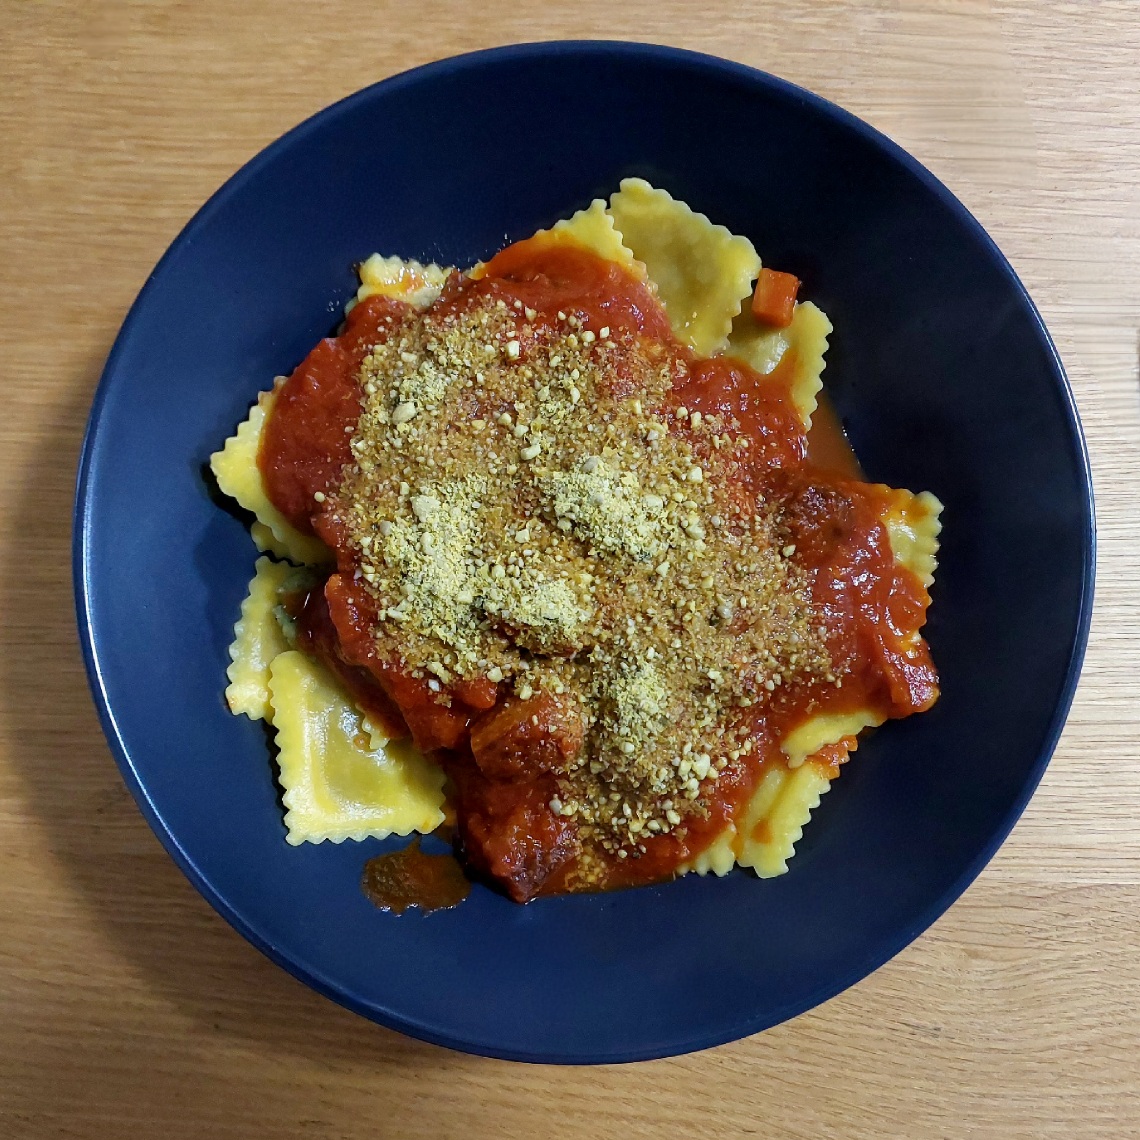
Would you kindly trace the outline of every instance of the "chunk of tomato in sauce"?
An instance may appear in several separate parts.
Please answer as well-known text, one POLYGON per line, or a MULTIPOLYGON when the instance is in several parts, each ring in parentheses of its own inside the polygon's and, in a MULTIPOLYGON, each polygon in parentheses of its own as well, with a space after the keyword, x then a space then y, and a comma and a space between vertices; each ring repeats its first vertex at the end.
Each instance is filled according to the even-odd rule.
POLYGON ((576 827, 571 821, 554 813, 549 804, 557 789, 553 775, 519 781, 488 781, 470 761, 454 760, 448 767, 458 791, 458 829, 466 859, 475 870, 499 883, 514 901, 525 902, 534 897, 548 881, 571 862, 581 849, 576 827))
POLYGON ((407 737, 409 730, 400 709, 385 690, 371 670, 346 660, 341 647, 342 643, 331 617, 323 583, 307 593, 294 614, 298 630, 297 648, 325 664, 337 676, 361 709, 393 738, 407 737))
POLYGON ((508 697, 474 723, 471 729, 470 742, 475 763, 489 779, 508 780, 532 777, 541 773, 562 771, 578 754, 583 743, 584 729, 580 713, 566 702, 544 692, 540 692, 525 700, 508 697))
MULTIPOLYGON (((479 710, 466 705, 453 693, 433 690, 427 677, 414 677, 401 662, 384 660, 379 656, 371 632, 377 618, 371 598, 343 574, 332 574, 323 588, 331 620, 337 631, 344 660, 367 670, 399 709, 417 748, 424 752, 455 748, 466 743, 469 725, 479 710)), ((481 691, 478 699, 485 702, 486 692, 481 691)))

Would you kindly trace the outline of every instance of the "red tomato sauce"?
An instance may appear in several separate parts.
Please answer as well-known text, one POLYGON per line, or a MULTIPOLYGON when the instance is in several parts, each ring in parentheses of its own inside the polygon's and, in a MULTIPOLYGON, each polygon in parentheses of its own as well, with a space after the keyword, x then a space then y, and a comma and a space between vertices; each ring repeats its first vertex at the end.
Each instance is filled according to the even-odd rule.
MULTIPOLYGON (((673 338, 665 312, 647 286, 625 270, 556 235, 541 235, 502 250, 473 278, 452 275, 436 305, 446 312, 487 296, 535 309, 534 329, 558 313, 577 315, 583 328, 623 330, 666 346, 673 359, 677 431, 692 411, 733 416, 749 443, 746 461, 720 462, 722 477, 741 503, 755 503, 757 494, 782 506, 799 565, 810 571, 813 600, 825 623, 827 647, 843 683, 842 697, 806 682, 780 688, 746 722, 754 748, 726 768, 707 797, 708 817, 690 817, 684 829, 647 838, 638 859, 610 859, 606 888, 667 879, 710 844, 750 796, 769 764, 782 762, 777 741, 826 701, 828 710, 868 708, 890 718, 929 708, 938 695, 937 676, 919 630, 930 598, 920 581, 895 563, 881 513, 895 492, 859 481, 859 468, 835 416, 824 408, 810 436, 803 431, 789 393, 794 361, 787 359, 767 377, 730 358, 698 359, 673 338)), ((408 731, 423 751, 437 750, 449 780, 467 864, 519 900, 576 889, 577 825, 549 809, 558 757, 544 754, 524 728, 558 712, 544 704, 513 718, 510 698, 488 679, 460 682, 439 695, 396 660, 379 659, 372 631, 378 619, 367 591, 354 579, 355 564, 345 537, 315 495, 332 491, 351 456, 350 439, 362 407, 358 374, 362 358, 410 311, 403 302, 374 296, 354 307, 340 335, 321 342, 282 386, 263 435, 259 463, 269 498, 299 531, 317 534, 337 552, 338 568, 306 599, 298 614, 302 647, 330 665, 364 710, 398 732, 408 731)), ((824 751, 834 772, 855 744, 852 738, 824 751)), ((545 742, 559 739, 560 723, 542 724, 545 742)), ((708 448, 707 434, 692 433, 694 449, 708 448)))
POLYGON ((405 303, 374 295, 352 309, 339 336, 322 340, 279 389, 274 409, 263 428, 258 463, 269 499, 294 527, 306 534, 313 535, 313 516, 319 506, 313 496, 334 486, 351 455, 349 429, 359 420, 362 394, 357 374, 370 346, 384 338, 387 322, 409 308, 405 303))
POLYGON ((423 851, 418 838, 406 847, 373 857, 365 864, 361 884, 364 894, 379 909, 400 914, 413 907, 419 908, 424 914, 458 905, 469 894, 471 884, 456 859, 450 855, 430 855, 423 851))
POLYGON ((452 296, 461 297, 466 289, 509 301, 517 300, 541 314, 553 315, 560 311, 577 315, 587 329, 609 328, 613 331, 637 332, 650 339, 671 343, 673 339, 667 316, 649 288, 616 263, 602 259, 582 247, 546 233, 505 248, 483 267, 482 277, 477 282, 463 282, 452 296))

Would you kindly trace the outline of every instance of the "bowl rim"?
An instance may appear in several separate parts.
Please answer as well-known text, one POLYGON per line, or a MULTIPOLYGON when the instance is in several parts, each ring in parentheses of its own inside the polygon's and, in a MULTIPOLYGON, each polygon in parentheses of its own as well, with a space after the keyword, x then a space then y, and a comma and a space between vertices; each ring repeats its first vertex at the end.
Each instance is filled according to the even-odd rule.
POLYGON ((965 891, 1005 841, 1036 789, 1060 739, 1078 684, 1089 637, 1095 587, 1096 527, 1094 492, 1088 449, 1076 401, 1060 355, 1033 300, 1007 258, 966 206, 929 170, 886 135, 828 99, 760 69, 705 53, 652 43, 587 39, 526 42, 489 48, 440 59, 379 80, 319 110, 264 147, 221 184, 185 224, 148 275, 119 330, 97 385, 79 456, 73 513, 72 573, 78 631, 86 674, 102 730, 121 774, 146 821, 178 867, 216 912, 264 955, 314 990, 372 1021, 424 1041, 471 1054, 532 1063, 593 1064, 651 1060, 709 1048, 758 1033, 828 1001, 889 961, 933 924, 965 891), (974 237, 1024 303, 1051 363, 1051 378, 1061 397, 1084 491, 1085 518, 1079 610, 1061 691, 1030 775, 988 842, 946 890, 872 957, 813 990, 810 996, 767 1015, 747 1017, 732 1025, 641 1048, 582 1054, 507 1048, 490 1033, 479 1039, 450 1034, 436 1026, 363 1002, 327 977, 294 961, 285 950, 263 937, 205 878, 166 823, 136 771, 109 700, 94 632, 87 568, 91 522, 94 445, 121 356, 165 268, 226 201, 296 141, 322 129, 327 122, 361 104, 402 88, 494 64, 588 56, 614 58, 626 63, 662 63, 794 97, 825 118, 857 134, 890 161, 902 166, 939 200, 974 237))

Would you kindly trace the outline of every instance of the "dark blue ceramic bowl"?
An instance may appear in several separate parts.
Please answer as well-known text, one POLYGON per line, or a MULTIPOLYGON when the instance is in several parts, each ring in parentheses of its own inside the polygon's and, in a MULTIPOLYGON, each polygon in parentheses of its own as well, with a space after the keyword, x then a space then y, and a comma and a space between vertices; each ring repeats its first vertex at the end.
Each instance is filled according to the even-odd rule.
POLYGON ((612 43, 559 43, 506 48, 436 63, 364 90, 301 125, 248 164, 205 205, 163 258, 126 319, 96 396, 79 474, 74 565, 80 627, 92 688, 121 771, 158 836, 200 892, 249 940, 303 981, 358 1012, 416 1036, 469 1051, 534 1061, 612 1062, 682 1053, 754 1033, 818 1004, 875 969, 927 927, 979 873, 1022 811, 1054 748, 1073 694, 1087 633, 1093 585, 1094 532, 1088 463, 1070 391, 1041 319, 1008 263, 969 213, 924 168, 866 125, 813 95, 743 66, 676 50, 612 43), (384 844, 287 846, 265 732, 222 704, 226 651, 255 554, 244 526, 212 502, 202 466, 275 374, 289 371, 337 322, 354 286, 353 263, 374 250, 464 266, 612 191, 624 175, 642 175, 754 242, 769 263, 794 271, 835 323, 825 380, 872 479, 936 493, 945 503, 943 546, 928 633, 944 692, 933 712, 885 727, 864 745, 817 811, 786 876, 768 882, 740 873, 600 896, 551 899, 520 907, 480 887, 455 911, 399 918, 377 912, 359 891, 361 864, 384 844))

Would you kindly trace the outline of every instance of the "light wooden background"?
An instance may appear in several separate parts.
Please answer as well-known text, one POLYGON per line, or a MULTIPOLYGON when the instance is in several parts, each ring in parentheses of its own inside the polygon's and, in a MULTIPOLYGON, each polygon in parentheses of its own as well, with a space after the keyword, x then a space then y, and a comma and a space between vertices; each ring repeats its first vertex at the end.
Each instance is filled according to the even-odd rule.
POLYGON ((1140 547, 1137 543, 1140 277, 1140 3, 746 0, 587 0, 581 3, 355 2, 57 3, 0 0, 0 621, 0 1135, 5 1137, 418 1138, 646 1137, 1119 1139, 1140 1136, 1140 701, 1140 547), (654 40, 709 51, 768 69, 837 101, 891 135, 945 181, 996 237, 1041 307, 1071 374, 1091 446, 1098 492, 1100 556, 1097 615, 1083 681, 1065 737, 1025 818, 977 883, 930 932, 875 975, 818 1010, 751 1040, 682 1059, 591 1071, 519 1066, 455 1055, 375 1027, 313 994, 260 956, 206 906, 162 852, 120 782, 89 703, 73 629, 68 543, 74 464, 91 394, 119 322, 154 262, 194 210, 234 169, 288 127, 355 88, 429 59, 509 41, 588 36, 654 40))

